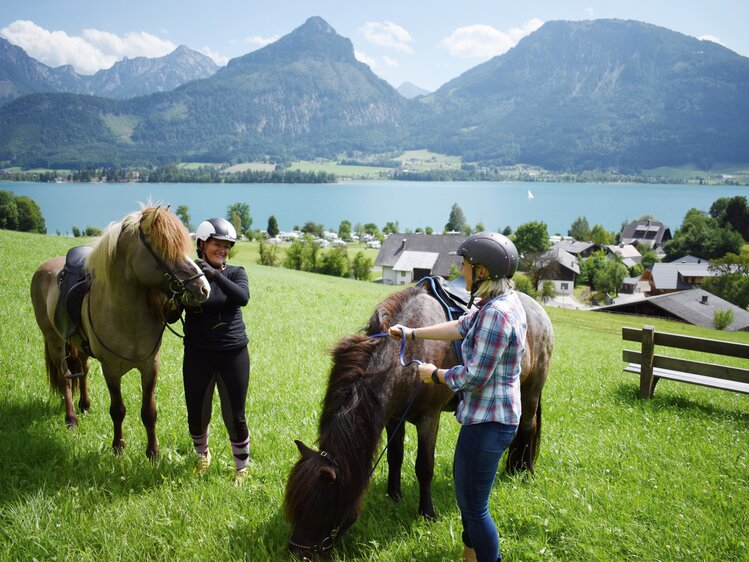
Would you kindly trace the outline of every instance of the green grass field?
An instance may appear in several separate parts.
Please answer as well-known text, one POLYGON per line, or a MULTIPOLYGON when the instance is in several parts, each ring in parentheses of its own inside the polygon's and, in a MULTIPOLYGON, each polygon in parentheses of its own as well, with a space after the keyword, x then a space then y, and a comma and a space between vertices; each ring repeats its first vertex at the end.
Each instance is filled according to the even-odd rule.
MULTIPOLYGON (((232 484, 233 462, 216 397, 211 428, 214 463, 204 478, 193 476, 194 461, 181 386, 181 341, 166 333, 158 387, 160 460, 152 465, 145 457, 145 434, 139 418, 140 392, 137 372, 124 376, 126 452, 116 458, 110 448, 112 435, 108 397, 99 365, 94 360, 90 378, 93 409, 81 417, 78 431, 66 430, 61 399, 50 394, 43 369, 42 338, 36 327, 28 294, 31 275, 42 259, 63 253, 79 240, 0 231, 0 334, 3 344, 0 359, 5 384, 0 399, 0 560, 285 560, 290 528, 281 511, 286 478, 298 456, 293 438, 313 446, 330 363, 328 351, 340 337, 363 327, 375 304, 394 288, 258 265, 254 253, 241 250, 234 260, 247 268, 253 294, 245 315, 251 340, 252 371, 247 412, 252 439, 250 478, 241 489, 232 484)), ((749 397, 662 380, 652 401, 637 400, 638 378, 623 372, 621 326, 651 323, 639 318, 549 308, 557 343, 544 396, 543 440, 535 479, 499 475, 492 492, 491 509, 500 529, 505 560, 531 561, 626 560, 749 560, 746 516, 749 503, 749 397)), ((439 561, 460 559, 460 518, 452 493, 451 460, 458 426, 451 414, 443 414, 432 493, 439 520, 430 524, 417 516, 418 489, 413 471, 415 431, 407 429, 402 502, 396 505, 385 497, 386 473, 384 463, 376 471, 359 520, 339 542, 331 559, 339 561, 439 561)), ((658 329, 749 343, 749 333, 725 333, 657 320, 658 329)))

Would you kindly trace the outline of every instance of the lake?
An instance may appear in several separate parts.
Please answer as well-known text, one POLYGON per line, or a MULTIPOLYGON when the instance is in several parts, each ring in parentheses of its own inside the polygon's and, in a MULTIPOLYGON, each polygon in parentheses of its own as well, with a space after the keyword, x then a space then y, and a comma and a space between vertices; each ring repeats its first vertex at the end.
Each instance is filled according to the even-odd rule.
POLYGON ((472 225, 482 222, 488 230, 501 230, 508 226, 515 230, 519 225, 532 221, 546 222, 550 234, 565 234, 576 217, 585 216, 591 226, 600 224, 610 231, 620 231, 622 223, 650 214, 676 231, 690 207, 708 211, 712 202, 721 197, 749 196, 749 186, 717 186, 646 184, 491 182, 435 182, 345 181, 334 184, 129 184, 74 183, 54 184, 18 182, 0 182, 0 189, 32 197, 40 206, 49 234, 69 234, 74 225, 84 230, 87 226, 102 227, 139 208, 139 202, 167 202, 175 209, 180 205, 187 205, 194 225, 211 216, 225 216, 227 207, 236 201, 249 204, 254 228, 266 229, 269 216, 275 215, 281 230, 290 230, 309 221, 322 224, 328 229, 337 230, 342 220, 349 220, 353 225, 373 222, 381 228, 388 222, 397 222, 401 231, 429 226, 440 232, 448 220, 452 204, 457 203, 463 211, 467 222, 472 225))

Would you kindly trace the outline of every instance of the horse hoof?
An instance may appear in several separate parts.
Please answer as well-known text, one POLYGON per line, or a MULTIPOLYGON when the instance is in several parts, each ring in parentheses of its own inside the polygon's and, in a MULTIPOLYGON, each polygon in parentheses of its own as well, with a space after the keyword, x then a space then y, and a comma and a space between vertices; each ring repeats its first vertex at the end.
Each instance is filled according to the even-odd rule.
POLYGON ((433 510, 429 512, 424 512, 420 511, 420 515, 429 521, 437 521, 437 516, 436 514, 433 510))
POLYGON ((78 421, 77 417, 68 417, 66 416, 65 420, 67 428, 71 430, 76 430, 78 426, 78 421))
POLYGON ((158 460, 159 453, 158 449, 147 449, 146 451, 146 455, 148 459, 154 462, 158 460))
POLYGON ((113 451, 116 456, 120 456, 124 451, 125 447, 125 441, 123 440, 118 441, 120 442, 113 442, 113 451))
POLYGON ((396 502, 400 502, 402 499, 402 494, 400 491, 394 492, 387 491, 387 495, 392 501, 396 502))
POLYGON ((80 401, 79 403, 79 407, 80 411, 85 412, 89 411, 91 406, 90 401, 80 401))

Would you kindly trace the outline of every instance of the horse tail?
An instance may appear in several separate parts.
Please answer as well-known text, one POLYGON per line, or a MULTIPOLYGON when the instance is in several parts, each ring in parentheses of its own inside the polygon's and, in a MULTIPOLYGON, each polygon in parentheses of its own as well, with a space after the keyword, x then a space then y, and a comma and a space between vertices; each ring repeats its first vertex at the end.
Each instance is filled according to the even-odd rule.
POLYGON ((536 430, 535 437, 532 443, 532 457, 534 464, 537 459, 539 454, 541 441, 542 431, 542 395, 539 395, 535 418, 536 424, 536 430))
MULTIPOLYGON (((45 363, 45 367, 47 374, 49 386, 52 391, 64 396, 65 381, 64 377, 64 373, 61 369, 61 366, 54 361, 50 352, 48 343, 45 339, 44 345, 45 363)), ((74 378, 70 380, 71 390, 75 391, 78 386, 78 378, 74 378)))

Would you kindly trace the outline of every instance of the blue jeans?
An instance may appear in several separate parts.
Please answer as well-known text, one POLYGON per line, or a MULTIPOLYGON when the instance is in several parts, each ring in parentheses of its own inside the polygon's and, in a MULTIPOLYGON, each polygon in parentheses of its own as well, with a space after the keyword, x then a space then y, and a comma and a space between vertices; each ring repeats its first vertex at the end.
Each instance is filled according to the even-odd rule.
POLYGON ((461 426, 455 450, 453 469, 456 498, 461 513, 463 526, 463 541, 465 545, 475 550, 478 562, 494 562, 502 559, 499 549, 499 538, 497 529, 489 511, 489 498, 501 456, 511 442, 518 427, 492 422, 461 426))

